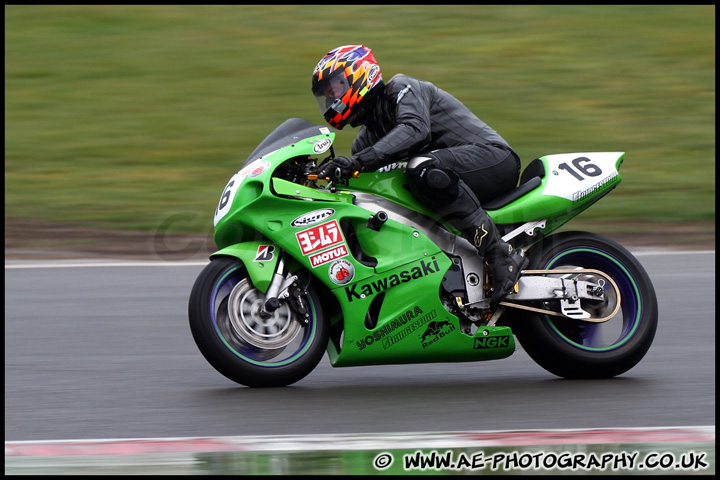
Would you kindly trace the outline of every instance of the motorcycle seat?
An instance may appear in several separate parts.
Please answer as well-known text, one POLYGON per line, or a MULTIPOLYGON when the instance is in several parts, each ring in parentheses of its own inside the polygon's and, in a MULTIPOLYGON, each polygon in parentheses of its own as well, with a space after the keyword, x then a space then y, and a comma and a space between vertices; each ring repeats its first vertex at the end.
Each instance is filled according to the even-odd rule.
POLYGON ((533 190, 540 185, 545 174, 544 165, 540 159, 535 159, 529 164, 521 174, 519 186, 512 190, 482 205, 485 210, 496 210, 507 205, 533 190))
POLYGON ((533 190, 542 184, 542 179, 536 176, 524 183, 523 183, 513 190, 484 204, 483 207, 486 210, 496 210, 505 206, 533 190))

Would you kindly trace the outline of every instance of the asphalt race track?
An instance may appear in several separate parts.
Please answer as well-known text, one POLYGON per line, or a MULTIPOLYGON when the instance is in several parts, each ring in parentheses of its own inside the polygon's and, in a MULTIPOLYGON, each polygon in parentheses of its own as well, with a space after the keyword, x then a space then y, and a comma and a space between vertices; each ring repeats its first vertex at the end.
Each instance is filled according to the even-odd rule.
POLYGON ((520 348, 508 359, 478 363, 332 368, 326 358, 308 377, 292 386, 278 389, 251 389, 234 384, 210 368, 193 343, 187 320, 187 298, 203 263, 54 261, 50 262, 5 261, 5 441, 228 436, 356 434, 370 433, 483 431, 537 429, 568 429, 715 426, 715 253, 634 250, 655 284, 660 309, 659 328, 652 348, 640 364, 619 378, 597 381, 572 381, 556 378, 536 365, 520 348))

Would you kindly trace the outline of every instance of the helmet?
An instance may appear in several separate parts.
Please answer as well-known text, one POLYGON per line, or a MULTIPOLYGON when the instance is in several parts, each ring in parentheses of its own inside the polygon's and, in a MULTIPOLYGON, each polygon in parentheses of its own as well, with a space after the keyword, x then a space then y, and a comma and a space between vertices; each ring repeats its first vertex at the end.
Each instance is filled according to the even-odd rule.
POLYGON ((322 58, 315 68, 312 80, 312 91, 317 101, 325 120, 334 128, 341 129, 350 121, 354 125, 354 120, 362 116, 371 96, 369 93, 382 82, 380 69, 370 49, 362 45, 349 45, 335 48, 322 58))

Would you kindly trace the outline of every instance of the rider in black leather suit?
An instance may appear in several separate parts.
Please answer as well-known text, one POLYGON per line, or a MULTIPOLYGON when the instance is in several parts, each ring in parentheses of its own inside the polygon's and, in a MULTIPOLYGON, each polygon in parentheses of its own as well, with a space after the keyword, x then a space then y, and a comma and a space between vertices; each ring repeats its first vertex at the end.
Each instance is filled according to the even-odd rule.
POLYGON ((335 48, 319 62, 313 74, 313 92, 328 123, 341 130, 348 123, 353 127, 363 125, 353 143, 351 157, 336 157, 319 172, 320 177, 333 176, 339 172, 341 177, 349 177, 355 171, 372 171, 394 162, 408 160, 406 173, 410 190, 417 199, 435 211, 461 232, 487 261, 492 271, 494 292, 490 300, 495 306, 511 291, 528 260, 502 241, 493 222, 480 204, 513 189, 517 184, 521 166, 519 157, 502 137, 453 96, 430 83, 400 73, 384 84, 377 64, 370 49, 360 44, 335 48))

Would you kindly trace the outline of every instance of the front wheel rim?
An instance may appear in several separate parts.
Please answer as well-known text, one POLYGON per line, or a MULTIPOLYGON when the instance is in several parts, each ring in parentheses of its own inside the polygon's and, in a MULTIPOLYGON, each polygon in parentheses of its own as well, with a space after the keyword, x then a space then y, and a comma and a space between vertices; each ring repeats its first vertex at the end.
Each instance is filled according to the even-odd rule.
POLYGON ((277 349, 285 347, 293 340, 300 330, 300 322, 294 317, 293 313, 285 303, 269 315, 261 315, 265 297, 260 291, 252 287, 247 279, 243 279, 235 285, 228 299, 227 309, 230 323, 236 335, 252 345, 266 349, 277 349))
POLYGON ((316 335, 316 318, 314 306, 308 295, 305 302, 310 314, 308 324, 301 320, 284 302, 269 319, 255 318, 265 294, 255 288, 247 277, 245 269, 239 265, 231 268, 222 274, 216 282, 210 296, 209 305, 213 328, 218 337, 229 351, 242 360, 263 367, 281 367, 297 361, 308 351, 316 335))

